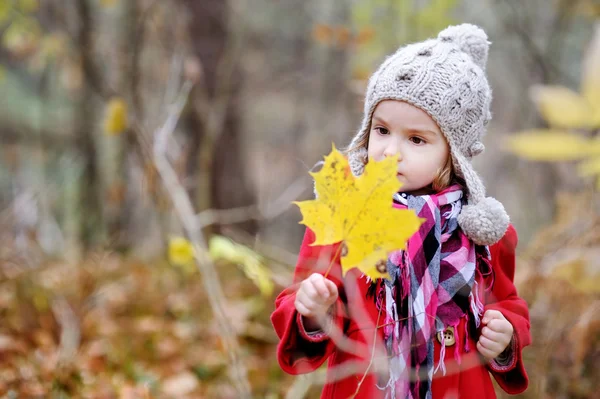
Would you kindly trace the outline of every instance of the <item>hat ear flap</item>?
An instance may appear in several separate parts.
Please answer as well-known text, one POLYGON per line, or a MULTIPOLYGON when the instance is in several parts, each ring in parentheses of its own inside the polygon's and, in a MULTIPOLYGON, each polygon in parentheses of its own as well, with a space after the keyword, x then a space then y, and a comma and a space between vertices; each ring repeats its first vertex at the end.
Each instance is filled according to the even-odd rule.
POLYGON ((354 176, 359 176, 363 174, 365 166, 368 160, 368 152, 366 147, 362 147, 350 152, 348 155, 348 160, 350 168, 354 176))
POLYGON ((456 172, 464 179, 467 186, 468 194, 468 204, 463 207, 458 217, 458 223, 465 234, 475 243, 479 245, 492 245, 499 241, 504 235, 510 223, 510 219, 504 207, 499 201, 492 197, 485 197, 485 188, 480 178, 467 160, 461 154, 453 153, 452 155, 454 160, 456 172))

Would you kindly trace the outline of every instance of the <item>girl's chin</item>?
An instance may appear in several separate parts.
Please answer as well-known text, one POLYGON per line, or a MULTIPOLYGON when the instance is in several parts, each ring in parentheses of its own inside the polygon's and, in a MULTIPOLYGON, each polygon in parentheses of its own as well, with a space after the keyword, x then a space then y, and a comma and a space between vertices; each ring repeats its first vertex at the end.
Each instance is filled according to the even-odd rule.
POLYGON ((405 177, 401 175, 397 175, 397 177, 398 181, 402 183, 403 185, 402 189, 405 189, 405 187, 407 184, 405 177))

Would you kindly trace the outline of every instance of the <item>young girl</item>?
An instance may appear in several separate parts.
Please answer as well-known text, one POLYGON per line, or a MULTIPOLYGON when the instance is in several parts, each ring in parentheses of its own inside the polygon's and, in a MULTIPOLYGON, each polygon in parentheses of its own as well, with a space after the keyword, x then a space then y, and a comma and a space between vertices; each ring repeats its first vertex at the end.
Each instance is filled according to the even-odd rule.
POLYGON ((530 342, 528 309, 524 300, 519 298, 513 282, 517 236, 502 205, 495 199, 485 196, 485 188, 470 163, 470 158, 484 151, 481 140, 490 119, 491 91, 484 73, 489 44, 485 32, 472 25, 466 24, 447 28, 434 39, 402 47, 384 62, 370 79, 366 95, 363 123, 347 152, 353 175, 361 175, 367 162, 399 155, 398 178, 403 184, 393 202, 395 207, 413 209, 425 222, 408 241, 406 250, 392 253, 384 266, 392 278, 372 281, 355 268, 342 277, 338 246, 311 246, 316 237, 310 229, 306 230, 295 273, 295 284, 279 294, 271 320, 280 339, 277 356, 282 369, 291 374, 311 373, 328 360, 326 383, 320 398, 496 398, 489 373, 506 392, 516 394, 527 389, 528 381, 521 352, 530 342), (325 277, 330 261, 334 264, 325 277))

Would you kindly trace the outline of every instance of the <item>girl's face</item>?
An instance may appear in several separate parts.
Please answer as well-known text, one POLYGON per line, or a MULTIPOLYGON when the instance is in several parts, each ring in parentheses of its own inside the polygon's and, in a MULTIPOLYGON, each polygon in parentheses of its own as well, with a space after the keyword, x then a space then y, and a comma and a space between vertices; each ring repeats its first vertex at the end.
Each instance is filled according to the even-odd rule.
POLYGON ((429 186, 434 180, 437 174, 445 165, 449 156, 449 146, 441 131, 434 120, 425 112, 420 109, 405 102, 390 100, 385 100, 378 104, 372 116, 368 147, 368 160, 380 161, 389 156, 398 154, 399 160, 397 170, 398 178, 403 184, 401 190, 416 195, 426 194, 429 190, 429 186))

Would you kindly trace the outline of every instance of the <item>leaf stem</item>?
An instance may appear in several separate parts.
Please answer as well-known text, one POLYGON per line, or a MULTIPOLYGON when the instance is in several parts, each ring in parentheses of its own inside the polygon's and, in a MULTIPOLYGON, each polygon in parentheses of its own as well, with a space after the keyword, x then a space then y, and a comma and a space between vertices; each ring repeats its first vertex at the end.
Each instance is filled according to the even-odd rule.
MULTIPOLYGON (((341 241, 336 252, 331 260, 327 270, 324 276, 326 279, 333 265, 339 254, 340 255, 343 244, 341 241)), ((340 263, 341 265, 341 261, 340 259, 340 263)))

